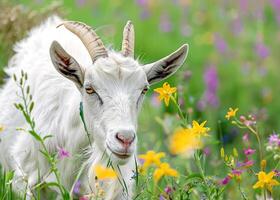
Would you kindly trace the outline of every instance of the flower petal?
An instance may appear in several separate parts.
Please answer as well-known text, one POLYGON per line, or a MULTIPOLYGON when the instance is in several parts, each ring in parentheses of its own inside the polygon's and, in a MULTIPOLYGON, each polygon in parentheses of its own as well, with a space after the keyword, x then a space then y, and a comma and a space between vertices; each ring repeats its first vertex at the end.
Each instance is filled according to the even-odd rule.
POLYGON ((264 187, 264 183, 260 181, 259 181, 253 185, 253 189, 262 188, 264 187))

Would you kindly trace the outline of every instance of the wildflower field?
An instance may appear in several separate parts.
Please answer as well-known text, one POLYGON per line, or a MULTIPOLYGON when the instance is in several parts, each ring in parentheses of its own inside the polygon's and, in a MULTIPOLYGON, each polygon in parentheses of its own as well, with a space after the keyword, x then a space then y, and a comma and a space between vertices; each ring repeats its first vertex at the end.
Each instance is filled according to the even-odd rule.
MULTIPOLYGON (((138 164, 134 177, 136 184, 133 199, 157 199, 164 200, 207 199, 211 200, 226 199, 233 200, 237 199, 280 200, 280 69, 280 0, 228 0, 199 1, 191 0, 134 0, 130 1, 118 0, 111 1, 87 0, 59 1, 37 0, 0 0, 0 65, 1 85, 6 77, 3 69, 13 54, 12 45, 24 37, 30 28, 40 23, 50 15, 57 13, 67 19, 84 22, 94 27, 105 43, 118 49, 122 36, 122 30, 127 20, 132 20, 135 28, 135 54, 141 63, 150 63, 172 52, 184 43, 189 43, 189 52, 186 62, 173 76, 149 88, 139 117, 138 138, 138 164)), ((13 172, 0 171, 0 200, 11 199, 25 199, 26 195, 13 193, 13 172)), ((14 102, 18 111, 22 113, 30 126, 30 132, 42 146, 47 138, 41 138, 34 129, 35 124, 32 118, 32 108, 36 102, 30 101, 26 108, 19 102, 14 102)), ((79 179, 70 191, 65 191, 63 185, 56 185, 64 195, 63 199, 102 199, 104 191, 100 189, 98 194, 90 195, 79 194, 79 179)), ((120 178, 111 167, 97 166, 93 169, 100 180, 116 179, 120 178)), ((47 149, 42 149, 55 172, 57 162, 71 156, 66 149, 59 149, 58 155, 49 155, 47 149)), ((24 80, 26 76, 23 71, 22 77, 14 77, 23 91, 27 91, 27 86, 20 83, 20 79, 24 80)), ((29 99, 31 94, 26 92, 24 99, 29 99)), ((6 127, 0 124, 0 134, 6 127)), ((49 194, 49 199, 55 199, 55 194, 49 194)), ((78 175, 73 172, 73 177, 78 175)))

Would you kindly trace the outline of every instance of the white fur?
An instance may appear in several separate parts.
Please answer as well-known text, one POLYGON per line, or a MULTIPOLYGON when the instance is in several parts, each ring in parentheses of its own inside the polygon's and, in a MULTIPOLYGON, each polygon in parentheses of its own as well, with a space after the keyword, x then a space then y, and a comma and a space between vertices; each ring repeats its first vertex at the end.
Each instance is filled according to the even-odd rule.
MULTIPOLYGON (((91 193, 95 185, 95 176, 92 168, 97 164, 106 165, 109 157, 113 162, 114 166, 120 164, 121 173, 128 187, 128 196, 123 192, 123 188, 118 180, 110 182, 103 183, 106 199, 128 199, 132 197, 133 182, 131 178, 135 169, 135 162, 137 137, 126 151, 132 155, 126 159, 119 159, 111 150, 122 153, 123 147, 116 138, 116 133, 121 132, 129 135, 137 133, 137 115, 142 103, 143 96, 141 93, 144 87, 149 85, 145 70, 138 62, 131 58, 123 56, 119 53, 110 50, 108 58, 100 58, 93 64, 86 49, 79 38, 63 27, 55 28, 63 21, 57 17, 51 17, 44 23, 30 32, 27 38, 18 43, 15 47, 16 54, 10 61, 6 70, 7 74, 11 76, 15 73, 19 78, 20 70, 25 71, 28 75, 28 83, 31 87, 31 93, 35 102, 35 106, 32 115, 35 119, 37 132, 44 136, 48 134, 54 135, 46 141, 49 152, 57 152, 57 148, 61 147, 70 152, 71 157, 59 161, 58 168, 61 173, 62 184, 70 190, 74 182, 75 177, 86 157, 84 150, 89 149, 86 171, 82 184, 86 194, 91 193), (83 88, 78 89, 73 82, 58 73, 52 63, 49 53, 50 45, 55 39, 65 50, 76 59, 84 73, 84 85, 92 85, 102 99, 102 105, 97 96, 87 94, 83 88), (93 143, 91 147, 79 115, 79 103, 83 101, 85 120, 90 136, 93 143)), ((9 77, 0 94, 0 123, 6 127, 5 131, 0 134, 0 161, 6 170, 15 170, 16 177, 15 186, 18 191, 24 190, 25 184, 21 179, 26 176, 30 187, 38 182, 38 169, 42 178, 46 176, 49 170, 49 165, 40 152, 38 144, 28 133, 16 131, 16 128, 26 126, 23 116, 16 109, 13 104, 21 101, 17 94, 19 89, 13 80, 9 77)), ((172 72, 176 70, 184 61, 187 51, 177 63, 172 72)), ((52 173, 45 181, 55 181, 52 173)), ((149 65, 148 72, 150 73, 153 66, 149 65)))

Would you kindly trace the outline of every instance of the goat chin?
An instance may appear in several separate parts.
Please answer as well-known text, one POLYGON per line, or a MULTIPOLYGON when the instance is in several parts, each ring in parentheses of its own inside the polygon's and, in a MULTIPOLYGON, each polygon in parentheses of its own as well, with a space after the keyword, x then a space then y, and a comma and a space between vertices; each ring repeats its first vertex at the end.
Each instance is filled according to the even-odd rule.
MULTIPOLYGON (((57 25, 61 24, 62 20, 58 17, 54 16, 39 26, 30 31, 27 38, 17 43, 14 48, 15 54, 6 68, 6 72, 11 78, 13 74, 19 75, 21 70, 25 71, 28 75, 28 83, 31 87, 31 91, 35 105, 33 112, 33 116, 36 121, 36 131, 44 136, 51 133, 55 136, 46 140, 46 146, 50 152, 56 152, 58 147, 62 146, 70 152, 70 157, 59 160, 57 167, 61 174, 61 180, 63 185, 69 190, 72 188, 77 174, 83 163, 86 163, 86 171, 81 179, 83 188, 86 194, 90 193, 95 184, 95 177, 92 167, 97 164, 107 165, 102 157, 104 152, 95 147, 94 143, 91 149, 88 144, 88 139, 79 115, 80 94, 72 82, 62 77, 54 68, 51 63, 49 52, 50 45, 52 41, 56 40, 63 44, 67 51, 76 58, 82 65, 87 66, 91 61, 85 48, 81 41, 63 27, 56 29, 57 25), (88 160, 84 161, 85 149, 90 152, 88 160)), ((38 180, 38 174, 40 174, 40 179, 46 182, 56 181, 54 175, 48 175, 49 169, 49 164, 40 152, 40 146, 28 133, 16 131, 18 127, 26 127, 26 123, 21 113, 16 110, 13 104, 22 100, 17 95, 20 91, 14 81, 10 78, 6 82, 1 91, 0 96, 0 123, 5 126, 5 130, 0 135, 0 161, 2 166, 7 170, 15 170, 15 175, 14 188, 18 191, 24 191, 27 183, 30 189, 38 180)), ((105 183, 105 200, 116 199, 131 199, 133 184, 132 176, 135 165, 134 155, 127 159, 122 160, 112 155, 113 162, 120 164, 120 173, 125 181, 128 189, 128 195, 123 192, 123 187, 118 180, 105 183)))

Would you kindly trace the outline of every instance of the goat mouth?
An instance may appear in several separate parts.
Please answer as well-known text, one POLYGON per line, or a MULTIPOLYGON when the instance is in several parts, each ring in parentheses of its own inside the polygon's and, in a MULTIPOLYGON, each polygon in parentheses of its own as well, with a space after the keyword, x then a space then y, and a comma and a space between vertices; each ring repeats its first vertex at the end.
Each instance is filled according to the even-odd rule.
POLYGON ((121 159, 126 159, 130 157, 132 155, 128 153, 123 153, 114 151, 108 146, 110 145, 107 145, 108 149, 116 156, 121 159))

